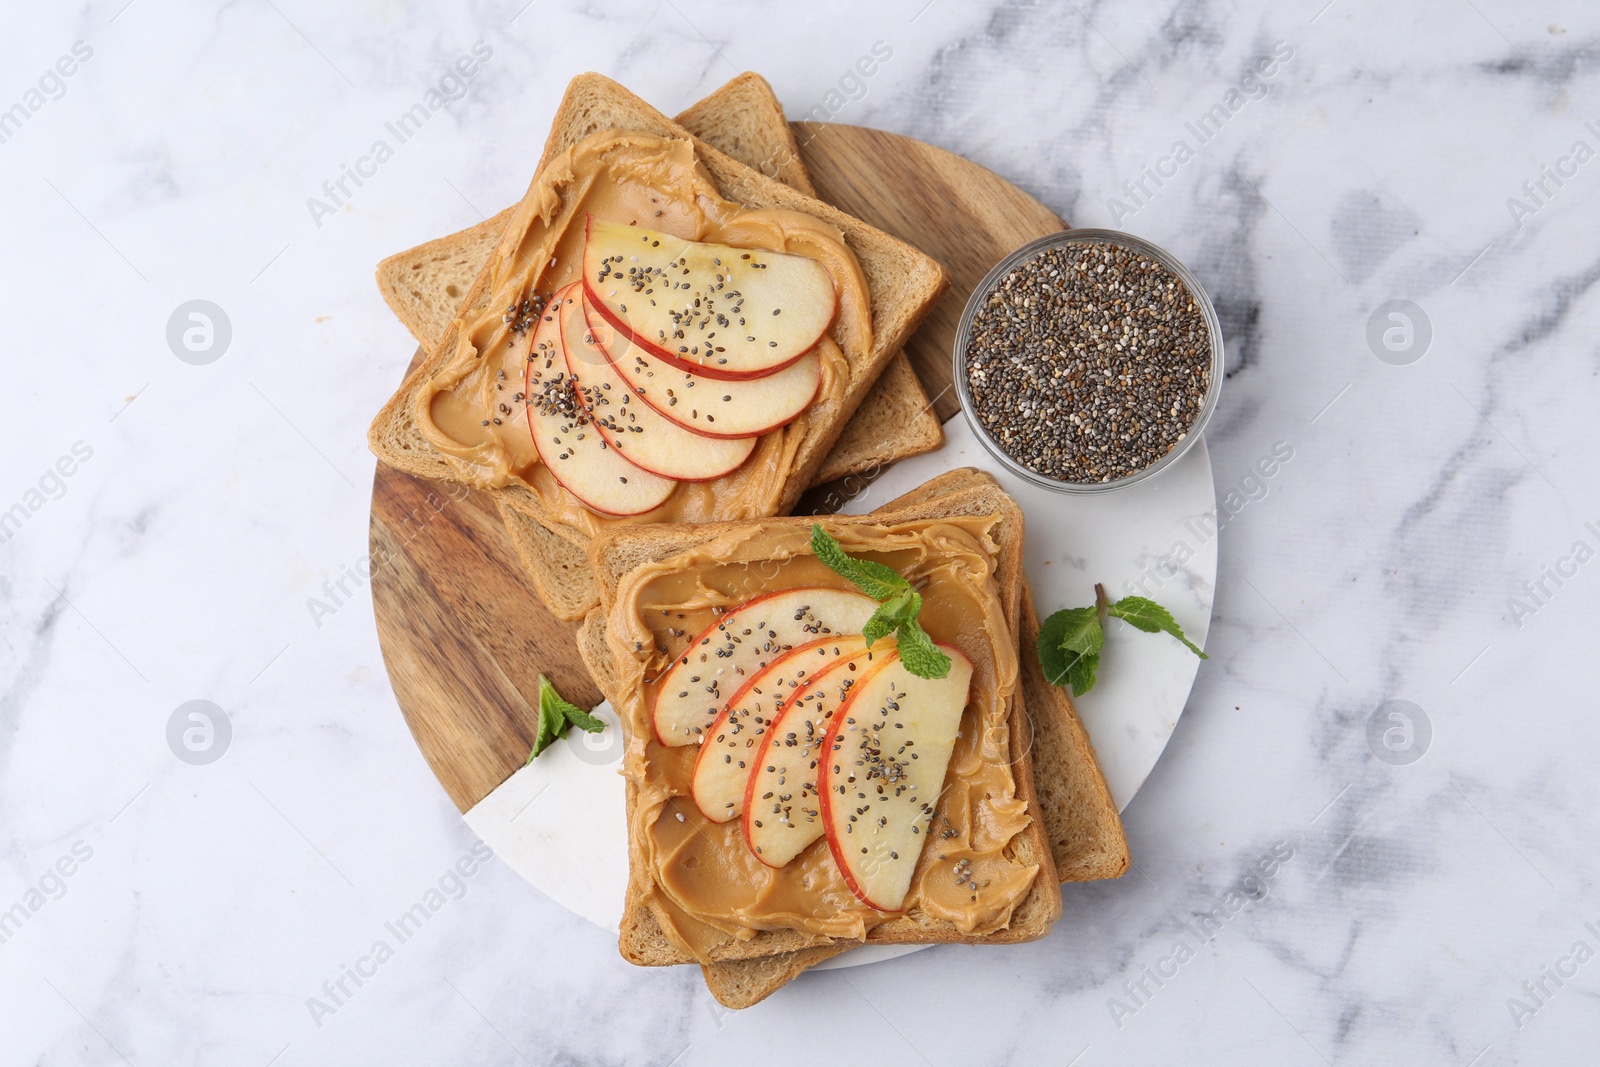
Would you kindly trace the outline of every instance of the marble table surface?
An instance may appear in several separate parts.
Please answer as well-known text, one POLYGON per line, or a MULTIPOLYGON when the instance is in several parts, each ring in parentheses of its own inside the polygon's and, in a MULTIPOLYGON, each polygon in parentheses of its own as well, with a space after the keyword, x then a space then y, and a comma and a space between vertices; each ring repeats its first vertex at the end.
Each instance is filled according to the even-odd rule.
POLYGON ((1588 1062, 1600 1030, 1594 684, 1600 477, 1588 466, 1600 391, 1600 17, 1591 4, 1327 2, 766 4, 736 11, 696 0, 608 4, 94 0, 0 15, 0 165, 8 390, 0 426, 0 1064, 669 1063, 1400 1063, 1478 1065, 1588 1062), (694 971, 632 969, 606 934, 544 899, 486 852, 435 783, 399 716, 380 658, 362 565, 372 470, 363 430, 413 350, 371 283, 384 254, 476 221, 521 193, 566 79, 588 68, 611 74, 671 113, 745 68, 765 73, 791 112, 919 136, 999 171, 1077 224, 1119 227, 1162 243, 1190 264, 1216 299, 1228 340, 1228 387, 1207 438, 1225 511, 1210 652, 1168 751, 1125 815, 1137 867, 1119 882, 1068 887, 1063 920, 1046 940, 1009 948, 943 947, 867 968, 812 974, 743 1013, 719 1009, 694 971), (419 902, 439 904, 402 939, 389 926, 419 902))

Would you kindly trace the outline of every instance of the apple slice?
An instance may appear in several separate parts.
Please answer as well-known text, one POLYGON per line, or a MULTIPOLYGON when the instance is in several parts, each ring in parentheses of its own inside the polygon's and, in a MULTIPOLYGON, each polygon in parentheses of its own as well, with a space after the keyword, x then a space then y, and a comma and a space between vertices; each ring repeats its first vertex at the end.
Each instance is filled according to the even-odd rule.
POLYGON ((780 656, 752 676, 731 699, 706 731, 691 777, 691 795, 697 807, 712 823, 728 822, 742 814, 748 784, 756 764, 756 755, 771 723, 789 696, 814 675, 840 659, 866 652, 865 639, 858 634, 830 636, 803 644, 780 656))
POLYGON ((863 902, 879 911, 901 911, 935 810, 968 697, 973 665, 956 648, 940 645, 953 664, 945 679, 929 680, 913 675, 901 662, 898 653, 885 659, 852 688, 833 716, 824 743, 818 783, 824 827, 831 852, 850 887, 863 902))
POLYGON ((757 443, 755 437, 721 439, 700 436, 661 415, 634 393, 597 345, 590 330, 581 290, 574 289, 555 309, 559 320, 566 363, 579 397, 595 428, 609 445, 632 463, 661 477, 690 481, 707 481, 734 471, 747 459, 757 443))
POLYGON ((772 375, 735 381, 713 379, 668 365, 622 333, 586 299, 591 336, 635 394, 662 416, 701 436, 715 438, 737 438, 760 435, 790 422, 804 411, 814 398, 821 384, 821 361, 817 351, 806 352, 798 361, 772 375))
POLYGON ((540 318, 531 340, 525 380, 526 409, 529 426, 539 456, 557 482, 592 510, 620 517, 648 512, 667 500, 677 483, 640 469, 607 444, 577 400, 564 355, 556 302, 579 291, 576 283, 558 292, 540 318))
POLYGON ((856 591, 811 586, 788 589, 758 596, 728 611, 696 637, 658 681, 652 709, 652 720, 657 740, 666 747, 697 744, 728 701, 750 677, 788 650, 828 635, 858 635, 879 604, 856 591))
POLYGON ((806 256, 688 240, 645 228, 612 222, 588 215, 583 260, 583 283, 595 306, 616 328, 672 366, 711 378, 736 379, 768 375, 796 361, 816 345, 834 318, 838 301, 831 276, 820 262, 806 256))
POLYGON ((877 663, 895 652, 893 641, 879 641, 872 652, 864 649, 852 656, 839 657, 813 673, 792 690, 769 723, 753 761, 753 770, 748 778, 742 816, 745 841, 758 860, 770 867, 781 869, 825 833, 817 790, 817 771, 829 722, 851 687, 877 663))

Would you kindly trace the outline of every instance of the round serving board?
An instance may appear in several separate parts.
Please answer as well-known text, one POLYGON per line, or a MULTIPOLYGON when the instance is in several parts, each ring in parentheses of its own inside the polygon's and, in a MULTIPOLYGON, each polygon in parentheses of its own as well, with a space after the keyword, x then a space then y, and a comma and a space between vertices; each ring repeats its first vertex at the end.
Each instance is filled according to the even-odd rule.
MULTIPOLYGON (((396 698, 421 751, 454 803, 501 858, 552 899, 602 926, 617 928, 627 874, 622 792, 614 769, 620 756, 620 729, 608 704, 595 711, 613 726, 599 736, 575 732, 524 768, 537 726, 537 677, 547 673, 561 693, 585 707, 602 702, 575 650, 574 625, 553 618, 526 579, 491 498, 415 478, 379 464, 375 477, 370 532, 372 556, 392 561, 372 576, 378 634, 396 698)), ((952 285, 904 348, 946 428, 943 448, 889 467, 875 482, 856 477, 808 493, 801 510, 816 510, 825 501, 849 511, 867 510, 954 466, 990 469, 1023 506, 1028 526, 1026 569, 1041 612, 1092 602, 1094 581, 1103 581, 1114 596, 1132 581, 1164 601, 1198 642, 1208 629, 1216 561, 1214 536, 1203 536, 1213 502, 1210 466, 1203 442, 1160 477, 1127 491, 1090 497, 1053 495, 1010 480, 967 430, 951 385, 951 353, 960 314, 971 291, 993 265, 1022 243, 1063 228, 1065 223, 1032 197, 979 165, 911 138, 848 125, 796 123, 802 158, 822 199, 920 248, 945 266, 952 285), (1174 545, 1185 538, 1194 542, 1175 563, 1174 545)), ((1134 639, 1113 629, 1097 689, 1079 703, 1119 807, 1125 806, 1158 760, 1187 699, 1197 662, 1172 641, 1170 648, 1146 634, 1134 639)), ((822 966, 852 966, 926 946, 871 946, 849 952, 822 966)))

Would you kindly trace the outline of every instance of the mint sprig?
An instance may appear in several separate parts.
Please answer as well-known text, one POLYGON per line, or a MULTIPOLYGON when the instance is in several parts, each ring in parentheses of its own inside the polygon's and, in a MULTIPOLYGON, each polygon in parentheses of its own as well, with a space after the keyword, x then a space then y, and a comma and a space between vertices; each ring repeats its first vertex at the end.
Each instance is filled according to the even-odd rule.
POLYGON ((1081 696, 1094 686, 1104 639, 1104 619, 1108 616, 1120 618, 1143 632, 1165 632, 1176 638, 1203 661, 1207 655, 1186 637, 1169 611, 1149 598, 1129 595, 1116 602, 1110 602, 1102 585, 1096 584, 1096 604, 1088 607, 1058 610, 1041 623, 1037 646, 1039 658, 1047 680, 1053 684, 1070 686, 1074 695, 1081 696))
POLYGON ((811 546, 816 557, 833 571, 851 582, 880 605, 862 629, 869 646, 892 633, 896 634, 900 658, 907 670, 918 677, 936 679, 947 677, 952 665, 951 658, 937 648, 918 622, 923 599, 906 579, 888 565, 850 556, 820 525, 813 523, 811 546))
POLYGON ((542 673, 539 677, 539 722, 534 745, 525 763, 529 764, 572 726, 593 733, 601 732, 605 727, 604 721, 564 699, 546 677, 542 673))
POLYGON ((1142 631, 1150 633, 1166 632, 1181 642, 1202 660, 1209 657, 1185 636, 1169 611, 1159 604, 1146 598, 1137 596, 1128 596, 1109 606, 1108 613, 1129 623, 1142 631))
POLYGON ((909 582, 892 568, 884 564, 850 556, 842 548, 820 525, 813 523, 811 546, 816 557, 832 570, 853 583, 866 595, 875 600, 885 602, 911 589, 909 582))

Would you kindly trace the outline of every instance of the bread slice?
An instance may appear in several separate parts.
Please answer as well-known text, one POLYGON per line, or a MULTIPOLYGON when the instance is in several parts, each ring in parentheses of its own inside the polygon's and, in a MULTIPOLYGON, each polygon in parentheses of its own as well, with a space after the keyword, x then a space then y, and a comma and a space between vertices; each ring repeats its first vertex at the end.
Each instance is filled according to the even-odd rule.
MULTIPOLYGON (((619 583, 626 574, 643 563, 666 558, 730 532, 780 525, 808 526, 813 520, 835 529, 851 525, 889 525, 916 520, 968 516, 993 517, 991 536, 997 544, 997 581, 1006 618, 1020 624, 1023 518, 1015 502, 994 484, 976 484, 898 509, 869 515, 771 519, 758 522, 657 526, 607 531, 591 544, 590 561, 601 589, 601 607, 588 616, 578 635, 579 651, 601 689, 616 706, 624 707, 628 696, 620 691, 611 664, 619 651, 608 642, 606 621, 619 583)), ((988 935, 963 935, 951 924, 922 916, 900 915, 869 932, 868 943, 1011 943, 1043 937, 1060 914, 1061 902, 1042 811, 1035 798, 1023 693, 1019 685, 1010 706, 1010 752, 1018 796, 1028 804, 1031 825, 1010 845, 1017 859, 1040 867, 1032 887, 1018 905, 1007 928, 988 935)), ((643 966, 690 962, 690 958, 667 939, 653 913, 642 902, 649 874, 632 869, 620 943, 623 956, 643 966)), ((793 930, 774 930, 718 947, 714 959, 745 959, 836 943, 793 930)), ((630 812, 637 791, 629 784, 627 790, 630 812)))
POLYGON ((376 278, 381 295, 392 311, 427 354, 436 351, 452 324, 462 303, 488 260, 515 211, 514 205, 475 225, 385 258, 377 265, 376 278))
MULTIPOLYGON (((839 228, 858 259, 871 291, 874 336, 869 351, 849 356, 849 379, 843 395, 814 405, 791 468, 784 473, 778 510, 788 510, 820 469, 827 452, 878 375, 948 282, 937 263, 896 239, 760 174, 698 140, 696 157, 726 197, 753 207, 778 207, 799 210, 839 228)), ((673 137, 689 137, 689 133, 610 80, 590 73, 572 80, 546 146, 547 159, 598 130, 614 128, 673 137)), ((373 452, 390 465, 421 477, 453 479, 453 471, 423 438, 411 416, 415 397, 452 349, 464 319, 458 317, 449 328, 439 349, 414 370, 374 420, 368 435, 373 452)), ((537 495, 521 485, 489 490, 492 494, 575 544, 585 545, 589 539, 582 531, 559 523, 537 495)), ((491 272, 486 266, 462 302, 462 316, 471 316, 491 298, 491 272)), ((509 232, 501 240, 508 249, 521 235, 509 232)), ((537 177, 529 195, 541 192, 537 177)))
POLYGON ((903 353, 894 355, 847 424, 837 443, 828 453, 812 481, 812 486, 860 475, 871 477, 899 460, 931 451, 943 445, 942 425, 908 358, 903 353))
MULTIPOLYGON (((907 357, 897 353, 865 397, 814 478, 813 485, 876 472, 901 459, 937 448, 943 441, 941 426, 907 357)), ((378 266, 379 284, 386 300, 421 343, 434 344, 452 320, 454 308, 492 251, 513 210, 508 209, 487 222, 389 258, 378 266), (407 318, 429 316, 422 333, 407 318), (448 302, 436 296, 453 288, 448 302)), ((809 195, 814 191, 779 102, 761 76, 746 72, 678 116, 677 122, 713 146, 809 195)), ((558 618, 574 622, 599 602, 583 549, 501 500, 498 506, 519 556, 540 598, 558 618)))
MULTIPOLYGON (((1024 581, 1020 641, 1022 679, 1032 743, 1030 751, 1033 777, 1058 877, 1062 883, 1120 877, 1131 862, 1126 837, 1090 741, 1066 691, 1047 682, 1032 650, 1036 644, 1038 623, 1029 586, 1024 581)), ((731 961, 701 967, 713 996, 728 1007, 741 1008, 757 1002, 811 966, 848 949, 847 945, 751 960, 731 961)), ((883 516, 963 489, 997 484, 990 474, 973 468, 960 468, 938 476, 878 508, 872 515, 883 516)), ((613 689, 609 655, 604 648, 605 616, 597 611, 587 618, 578 635, 579 650, 603 690, 613 689)))

